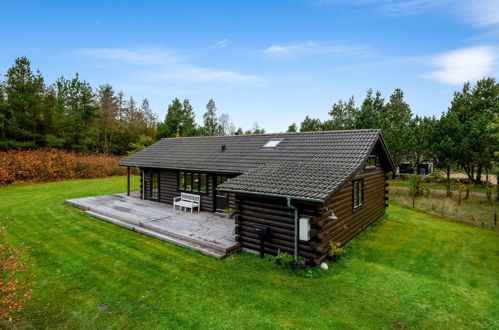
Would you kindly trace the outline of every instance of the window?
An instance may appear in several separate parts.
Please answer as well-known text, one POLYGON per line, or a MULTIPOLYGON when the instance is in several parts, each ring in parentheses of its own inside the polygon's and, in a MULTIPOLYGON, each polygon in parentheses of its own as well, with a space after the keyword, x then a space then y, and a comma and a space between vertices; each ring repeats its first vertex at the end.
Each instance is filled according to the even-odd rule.
POLYGON ((365 169, 369 169, 376 168, 377 156, 375 155, 370 155, 366 163, 365 168, 365 169))
POLYGON ((353 209, 355 210, 362 207, 363 206, 364 196, 364 181, 362 180, 355 180, 352 182, 353 186, 353 209))
MULTIPOLYGON (((227 180, 227 177, 225 176, 217 175, 216 178, 216 185, 217 187, 222 184, 227 180)), ((226 197, 229 195, 225 192, 224 192, 217 190, 216 195, 220 197, 226 197)))
POLYGON ((180 171, 178 174, 178 189, 180 190, 196 192, 201 192, 206 193, 208 184, 207 175, 203 173, 196 173, 180 171))
POLYGON ((273 140, 269 140, 265 145, 264 144, 262 148, 273 148, 280 144, 282 141, 282 139, 271 139, 273 140))
POLYGON ((151 172, 151 181, 150 186, 151 184, 151 199, 159 199, 159 175, 157 172, 153 172, 152 174, 151 172))
POLYGON ((200 174, 201 177, 200 182, 200 187, 199 191, 202 192, 206 193, 207 191, 207 175, 205 174, 200 174))

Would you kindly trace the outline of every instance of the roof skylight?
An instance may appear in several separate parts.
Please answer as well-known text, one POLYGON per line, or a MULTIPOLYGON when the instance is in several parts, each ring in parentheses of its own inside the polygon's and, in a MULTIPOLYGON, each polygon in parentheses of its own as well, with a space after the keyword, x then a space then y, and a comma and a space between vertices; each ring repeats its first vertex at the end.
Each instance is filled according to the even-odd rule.
POLYGON ((273 148, 280 144, 282 141, 282 139, 273 139, 269 140, 265 145, 264 144, 262 148, 273 148))

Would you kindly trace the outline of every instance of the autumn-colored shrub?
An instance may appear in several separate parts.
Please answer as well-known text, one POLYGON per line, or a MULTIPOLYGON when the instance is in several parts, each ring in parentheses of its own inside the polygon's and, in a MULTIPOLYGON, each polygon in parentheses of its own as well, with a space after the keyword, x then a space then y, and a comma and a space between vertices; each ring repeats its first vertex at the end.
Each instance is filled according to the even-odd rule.
POLYGON ((3 185, 11 184, 14 180, 14 177, 9 171, 2 167, 0 167, 0 186, 3 185))
POLYGON ((95 178, 126 174, 126 168, 118 166, 117 163, 122 157, 110 156, 102 154, 94 154, 86 155, 54 149, 45 149, 43 150, 13 150, 0 152, 0 185, 4 185, 19 182, 34 182, 51 181, 84 178, 95 178))
POLYGON ((6 231, 5 227, 0 227, 0 320, 4 320, 11 321, 15 314, 23 309, 24 305, 30 298, 34 284, 33 280, 34 274, 32 271, 33 265, 26 254, 27 248, 15 248, 8 243, 5 235, 6 231))

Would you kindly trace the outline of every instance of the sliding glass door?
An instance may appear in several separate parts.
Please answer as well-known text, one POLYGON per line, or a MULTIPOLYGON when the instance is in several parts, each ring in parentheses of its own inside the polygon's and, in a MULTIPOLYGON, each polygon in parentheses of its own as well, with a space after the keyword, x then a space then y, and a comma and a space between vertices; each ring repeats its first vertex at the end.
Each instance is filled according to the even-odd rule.
POLYGON ((153 200, 159 200, 159 173, 157 172, 151 172, 150 177, 150 198, 153 200))

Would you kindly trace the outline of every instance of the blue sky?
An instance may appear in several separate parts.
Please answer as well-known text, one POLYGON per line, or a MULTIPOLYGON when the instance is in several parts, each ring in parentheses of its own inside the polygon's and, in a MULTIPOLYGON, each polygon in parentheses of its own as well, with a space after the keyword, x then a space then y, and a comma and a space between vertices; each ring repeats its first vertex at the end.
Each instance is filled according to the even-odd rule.
POLYGON ((401 87, 414 113, 421 115, 438 115, 448 107, 453 94, 467 80, 473 81, 483 76, 499 76, 499 0, 407 0, 302 0, 296 1, 124 1, 114 3, 106 1, 0 1, 2 16, 0 23, 0 72, 4 74, 18 56, 29 56, 34 68, 42 71, 48 84, 60 76, 72 77, 77 72, 94 86, 107 83, 138 100, 148 97, 154 110, 163 121, 167 106, 174 97, 191 99, 199 123, 209 98, 215 99, 219 114, 227 112, 236 126, 250 129, 255 121, 270 132, 286 130, 291 122, 300 122, 307 115, 324 119, 334 102, 354 96, 360 104, 368 88, 379 89, 387 100, 394 88, 401 87))

